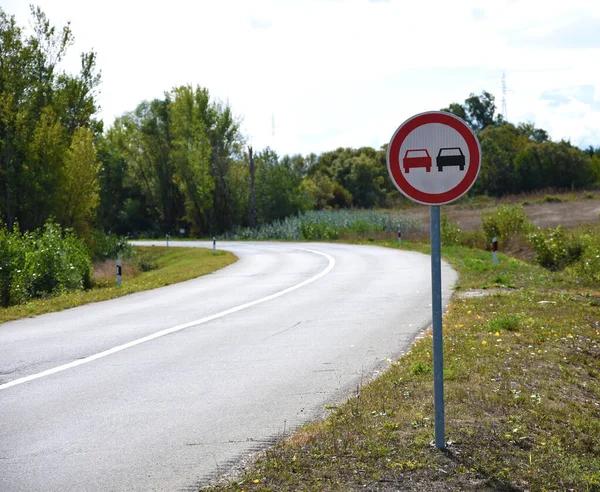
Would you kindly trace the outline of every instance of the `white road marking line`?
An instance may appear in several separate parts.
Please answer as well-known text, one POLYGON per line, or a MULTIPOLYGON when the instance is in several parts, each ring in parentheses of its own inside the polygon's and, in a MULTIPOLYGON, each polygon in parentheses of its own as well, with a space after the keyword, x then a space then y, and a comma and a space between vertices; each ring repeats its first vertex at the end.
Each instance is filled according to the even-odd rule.
POLYGON ((195 326, 207 323, 214 320, 240 311, 271 300, 289 293, 312 283, 328 274, 335 267, 335 259, 329 254, 313 250, 297 248, 303 251, 305 251, 325 257, 328 261, 328 266, 322 271, 316 275, 293 286, 273 294, 241 305, 204 318, 169 328, 127 343, 120 345, 99 353, 50 369, 5 383, 0 385, 0 390, 2 390, 64 371, 96 360, 161 337, 195 326))

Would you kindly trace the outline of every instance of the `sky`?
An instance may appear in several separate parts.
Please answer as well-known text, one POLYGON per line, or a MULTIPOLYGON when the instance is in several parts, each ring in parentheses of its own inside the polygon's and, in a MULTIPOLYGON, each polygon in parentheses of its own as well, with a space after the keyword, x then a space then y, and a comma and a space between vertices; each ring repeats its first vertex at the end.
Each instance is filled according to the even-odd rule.
MULTIPOLYGON (((69 22, 76 40, 62 66, 67 72, 78 73, 80 53, 95 50, 102 78, 98 99, 106 129, 118 116, 135 109, 141 101, 164 97, 165 92, 184 84, 208 88, 212 98, 228 103, 241 121, 242 133, 255 150, 269 146, 280 154, 319 153, 341 147, 379 147, 388 142, 400 123, 418 113, 440 109, 486 90, 496 97, 497 112, 502 112, 502 75, 506 77, 506 117, 511 123, 529 122, 548 131, 553 140, 565 139, 581 147, 600 146, 600 1, 594 0, 451 0, 173 0, 158 2, 151 0, 37 0, 38 4, 56 27, 69 22)), ((22 26, 30 25, 29 0, 1 0, 0 6, 22 26)))

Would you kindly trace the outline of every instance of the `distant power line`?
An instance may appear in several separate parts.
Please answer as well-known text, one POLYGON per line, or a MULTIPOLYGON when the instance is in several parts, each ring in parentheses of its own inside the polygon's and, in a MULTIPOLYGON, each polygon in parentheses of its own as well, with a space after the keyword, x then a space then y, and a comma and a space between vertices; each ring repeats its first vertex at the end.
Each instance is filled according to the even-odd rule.
POLYGON ((502 114, 505 121, 507 121, 508 120, 507 115, 506 92, 506 78, 505 73, 503 70, 502 79, 502 114))

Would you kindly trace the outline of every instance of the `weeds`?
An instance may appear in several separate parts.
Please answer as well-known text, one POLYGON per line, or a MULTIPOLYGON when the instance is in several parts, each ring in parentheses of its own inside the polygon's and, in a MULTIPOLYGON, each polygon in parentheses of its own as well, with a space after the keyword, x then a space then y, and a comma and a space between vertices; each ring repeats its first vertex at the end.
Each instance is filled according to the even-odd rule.
POLYGON ((296 217, 289 217, 283 220, 264 225, 256 229, 245 228, 236 230, 231 239, 256 240, 264 240, 268 239, 277 240, 332 240, 341 238, 348 235, 360 235, 378 233, 395 233, 399 230, 404 232, 419 228, 418 224, 414 221, 408 219, 401 215, 373 210, 352 210, 330 211, 323 210, 307 212, 296 217))

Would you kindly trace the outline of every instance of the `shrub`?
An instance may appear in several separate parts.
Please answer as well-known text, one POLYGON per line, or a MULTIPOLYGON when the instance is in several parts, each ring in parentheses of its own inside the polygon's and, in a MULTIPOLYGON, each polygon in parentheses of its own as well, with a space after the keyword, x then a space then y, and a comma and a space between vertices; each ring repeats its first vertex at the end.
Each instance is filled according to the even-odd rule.
POLYGON ((476 229, 465 231, 462 234, 461 244, 470 248, 485 249, 489 246, 484 233, 481 229, 477 228, 476 229))
POLYGON ((135 264, 139 269, 140 271, 145 272, 153 270, 158 268, 158 265, 156 261, 158 255, 148 252, 138 253, 135 257, 135 264))
POLYGON ((582 247, 582 252, 578 261, 569 266, 569 270, 573 271, 578 279, 586 283, 598 284, 600 281, 600 234, 596 233, 589 229, 579 236, 578 240, 582 247))
POLYGON ((535 252, 535 261, 540 265, 550 270, 559 270, 579 260, 583 255, 585 247, 584 243, 572 234, 567 234, 561 225, 554 229, 549 229, 545 230, 539 229, 536 232, 529 234, 527 238, 535 252))
POLYGON ((2 254, 0 280, 0 299, 3 306, 17 304, 33 298, 55 294, 68 290, 78 290, 91 287, 92 267, 88 250, 84 243, 74 235, 73 231, 64 231, 55 223, 49 220, 41 230, 21 234, 17 227, 13 232, 9 232, 3 227, 0 231, 0 253, 2 254))
POLYGON ((559 196, 551 195, 545 195, 543 199, 543 202, 546 203, 558 203, 562 202, 562 200, 559 196))
POLYGON ((118 236, 114 234, 106 234, 102 231, 97 230, 92 233, 89 247, 91 257, 93 261, 102 261, 108 259, 124 259, 126 260, 134 258, 135 254, 135 249, 128 243, 126 238, 118 236))
POLYGON ((0 228, 0 302, 2 306, 7 306, 11 304, 11 300, 15 278, 20 271, 24 262, 25 250, 22 246, 18 225, 16 225, 14 230, 11 234, 5 227, 0 228))
POLYGON ((524 211, 523 206, 517 205, 503 205, 490 212, 482 212, 481 215, 482 226, 488 245, 495 236, 501 244, 506 244, 510 239, 527 232, 531 229, 532 225, 524 211))
POLYGON ((446 215, 442 215, 440 221, 440 227, 441 243, 443 246, 447 246, 456 245, 461 243, 462 235, 460 227, 458 223, 449 220, 446 215))
POLYGON ((513 332, 518 331, 520 324, 520 320, 518 316, 511 314, 497 317, 491 320, 487 325, 487 329, 491 331, 508 331, 513 332))

